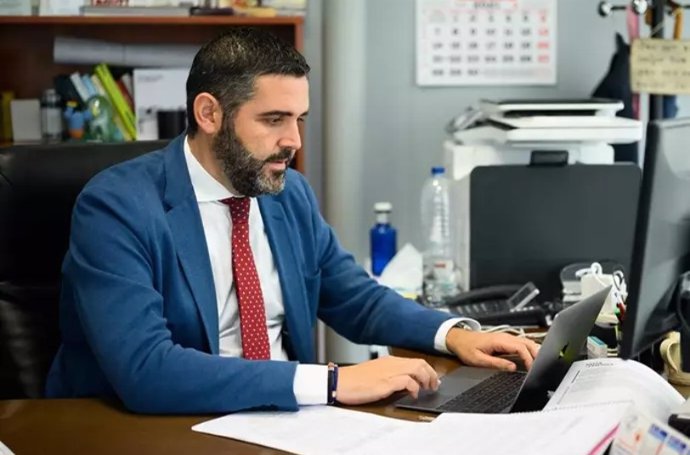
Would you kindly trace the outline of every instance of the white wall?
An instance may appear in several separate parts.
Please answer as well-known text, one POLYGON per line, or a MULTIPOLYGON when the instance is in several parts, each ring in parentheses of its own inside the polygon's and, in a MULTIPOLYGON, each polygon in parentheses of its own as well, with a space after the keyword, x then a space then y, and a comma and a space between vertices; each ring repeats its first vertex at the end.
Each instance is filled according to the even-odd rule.
MULTIPOLYGON (((555 86, 517 87, 428 88, 415 86, 415 0, 323 0, 324 48, 324 205, 326 218, 334 227, 343 245, 361 261, 368 256, 368 230, 373 223, 373 203, 385 200, 393 203, 393 223, 399 230, 399 245, 409 242, 420 246, 419 192, 431 166, 442 162, 443 127, 449 119, 482 98, 546 98, 588 97, 605 73, 614 50, 614 35, 617 30, 625 34, 625 15, 620 13, 604 20, 596 12, 598 0, 558 0, 558 81, 555 86)), ((340 362, 361 360, 365 350, 338 349, 346 358, 334 358, 340 362)))
MULTIPOLYGON (((509 87, 417 87, 414 82, 415 52, 414 0, 325 0, 324 16, 325 36, 339 33, 328 28, 339 27, 344 37, 338 43, 341 47, 331 47, 326 39, 324 50, 326 74, 334 72, 325 82, 325 171, 326 215, 337 231, 343 244, 361 260, 368 256, 367 230, 373 222, 373 202, 389 199, 394 205, 393 222, 399 228, 400 242, 419 243, 418 194, 431 166, 442 162, 443 127, 450 118, 481 98, 550 97, 588 97, 605 73, 614 49, 614 32, 625 33, 624 15, 619 13, 607 18, 600 18, 596 12, 597 0, 558 0, 558 81, 555 86, 509 87), (363 11, 360 18, 352 11, 363 11)), ((690 110, 686 96, 680 99, 682 114, 690 110)))

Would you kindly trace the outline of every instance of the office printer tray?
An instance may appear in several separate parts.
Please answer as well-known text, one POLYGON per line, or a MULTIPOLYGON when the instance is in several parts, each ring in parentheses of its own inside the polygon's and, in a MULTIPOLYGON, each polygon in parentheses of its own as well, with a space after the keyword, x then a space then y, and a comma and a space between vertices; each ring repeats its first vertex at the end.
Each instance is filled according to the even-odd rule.
POLYGON ((453 138, 463 143, 484 143, 489 142, 500 143, 523 142, 589 142, 628 143, 640 140, 642 136, 641 124, 638 120, 616 117, 592 116, 530 116, 509 118, 497 116, 490 116, 486 122, 477 126, 455 132, 453 138))

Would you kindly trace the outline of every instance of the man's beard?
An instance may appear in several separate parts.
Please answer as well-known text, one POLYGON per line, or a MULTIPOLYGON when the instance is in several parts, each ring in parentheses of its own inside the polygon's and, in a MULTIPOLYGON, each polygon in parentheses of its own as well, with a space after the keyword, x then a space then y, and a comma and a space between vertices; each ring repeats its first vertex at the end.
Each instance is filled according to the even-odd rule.
POLYGON ((295 151, 290 148, 285 148, 263 160, 256 159, 252 156, 250 151, 246 149, 234 132, 231 127, 224 127, 213 140, 212 148, 217 158, 223 163, 224 171, 234 189, 242 195, 248 197, 253 197, 265 194, 279 194, 285 187, 285 170, 265 172, 264 167, 266 163, 286 160, 288 166, 294 157, 295 151))

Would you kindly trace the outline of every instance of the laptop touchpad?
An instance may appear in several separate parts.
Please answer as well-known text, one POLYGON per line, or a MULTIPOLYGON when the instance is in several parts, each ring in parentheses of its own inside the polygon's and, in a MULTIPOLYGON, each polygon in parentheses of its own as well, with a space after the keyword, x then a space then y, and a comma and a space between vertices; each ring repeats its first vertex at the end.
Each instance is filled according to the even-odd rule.
POLYGON ((449 374, 441 378, 441 385, 438 391, 420 391, 419 398, 416 400, 410 396, 404 398, 397 402, 396 405, 412 405, 432 409, 439 406, 477 384, 491 375, 496 373, 496 370, 482 368, 466 367, 460 367, 449 374))

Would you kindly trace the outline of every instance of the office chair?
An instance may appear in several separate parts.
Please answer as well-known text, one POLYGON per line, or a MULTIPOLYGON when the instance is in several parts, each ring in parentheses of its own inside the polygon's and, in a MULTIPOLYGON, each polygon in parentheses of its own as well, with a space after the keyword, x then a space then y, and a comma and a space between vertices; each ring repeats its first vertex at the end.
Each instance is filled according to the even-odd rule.
POLYGON ((164 141, 113 144, 91 143, 75 143, 14 146, 0 150, 0 399, 42 397, 46 375, 60 342, 58 316, 61 263, 68 244, 71 214, 75 199, 88 180, 102 169, 164 146, 164 141))

